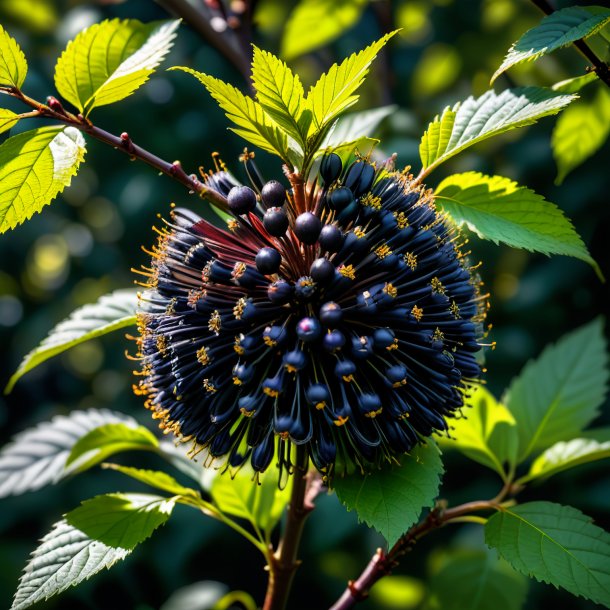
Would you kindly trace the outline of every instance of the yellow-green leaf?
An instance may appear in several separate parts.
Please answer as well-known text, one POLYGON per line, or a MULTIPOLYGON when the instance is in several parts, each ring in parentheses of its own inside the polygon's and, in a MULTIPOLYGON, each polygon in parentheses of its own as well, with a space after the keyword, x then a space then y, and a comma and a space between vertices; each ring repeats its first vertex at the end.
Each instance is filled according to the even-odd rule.
POLYGON ((298 76, 291 71, 286 64, 272 54, 254 46, 252 66, 252 78, 256 93, 257 100, 266 112, 304 149, 307 129, 302 129, 300 125, 302 110, 305 101, 303 87, 298 76))
POLYGON ((12 228, 28 219, 45 205, 49 204, 71 181, 84 157, 85 151, 85 142, 81 133, 73 127, 44 127, 13 136, 0 145, 0 234, 12 228))
POLYGON ((262 106, 257 102, 241 93, 237 88, 214 77, 186 67, 176 67, 171 69, 181 70, 190 74, 200 81, 225 112, 227 116, 237 127, 230 129, 249 142, 266 151, 280 156, 286 162, 288 146, 286 134, 271 117, 267 115, 262 106))
POLYGON ((536 193, 507 178, 499 176, 487 176, 477 172, 467 172, 450 176, 441 182, 436 191, 436 200, 440 208, 449 214, 458 225, 465 225, 480 237, 497 243, 502 242, 514 247, 548 254, 558 254, 572 256, 591 264, 597 273, 601 275, 598 265, 592 258, 583 242, 570 221, 559 208, 536 193))
POLYGON ((512 66, 525 61, 532 61, 557 49, 594 34, 610 22, 610 9, 601 7, 584 7, 574 6, 558 10, 543 18, 540 24, 524 33, 518 41, 512 46, 503 62, 491 79, 492 83, 501 74, 512 66))
POLYGON ((13 112, 7 109, 0 109, 0 133, 10 130, 19 120, 19 116, 13 112))
POLYGON ((144 24, 136 20, 124 20, 114 19, 90 26, 70 42, 58 61, 55 70, 55 85, 60 94, 83 113, 87 114, 95 107, 113 103, 128 96, 145 83, 170 50, 179 21, 160 21, 144 24))
POLYGON ((559 118, 554 129, 551 142, 554 156, 558 167, 557 183, 561 183, 568 173, 580 165, 603 145, 610 133, 610 92, 607 87, 602 85, 591 102, 580 100, 568 108, 559 118))
POLYGON ((437 116, 423 135, 420 145, 420 157, 425 175, 451 157, 472 145, 505 132, 534 123, 540 118, 557 113, 564 107, 575 99, 575 95, 560 95, 549 89, 534 87, 507 89, 498 95, 491 89, 478 98, 470 97, 464 101, 444 110, 441 116, 437 116))
POLYGON ((312 124, 309 131, 310 135, 320 130, 331 122, 347 109, 357 102, 359 96, 355 95, 355 91, 359 88, 368 73, 371 64, 379 52, 397 31, 385 35, 374 43, 357 53, 352 54, 339 65, 335 64, 325 73, 321 77, 310 90, 306 99, 306 108, 312 112, 312 124))
POLYGON ((519 479, 519 483, 525 483, 535 479, 546 478, 563 471, 590 462, 610 458, 610 440, 602 442, 593 439, 577 438, 566 442, 561 441, 550 447, 534 460, 528 474, 519 479))
POLYGON ((300 0, 288 18, 281 42, 281 55, 287 59, 291 59, 326 45, 352 27, 360 18, 369 0, 300 0))
POLYGON ((17 43, 4 29, 0 24, 0 86, 10 86, 20 88, 24 81, 27 73, 27 63, 24 55, 21 49, 17 43))
POLYGON ((456 448, 471 459, 495 471, 504 478, 506 477, 506 463, 511 467, 515 465, 518 442, 515 420, 509 410, 502 404, 497 402, 491 393, 480 385, 467 399, 460 418, 454 418, 451 422, 451 438, 439 437, 439 444, 442 449, 456 448))

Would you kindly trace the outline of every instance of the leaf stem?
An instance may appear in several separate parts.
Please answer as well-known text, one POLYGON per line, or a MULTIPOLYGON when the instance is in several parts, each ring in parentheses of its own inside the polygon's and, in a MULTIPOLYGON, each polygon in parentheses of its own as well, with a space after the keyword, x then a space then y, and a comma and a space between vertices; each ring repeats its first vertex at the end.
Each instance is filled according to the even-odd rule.
POLYGON ((432 510, 428 514, 425 519, 408 530, 393 546, 387 554, 379 547, 359 577, 354 581, 349 581, 347 586, 340 598, 333 604, 329 610, 345 610, 352 607, 367 597, 370 589, 379 579, 388 574, 398 565, 400 557, 410 551, 420 538, 449 523, 460 522, 466 518, 470 521, 479 518, 469 513, 492 510, 501 510, 503 506, 494 499, 469 502, 447 509, 440 503, 432 510))
POLYGON ((313 501, 321 489, 321 481, 317 473, 307 474, 309 459, 304 446, 296 446, 296 464, 293 479, 291 497, 288 509, 286 522, 283 534, 277 549, 270 558, 268 587, 264 603, 263 610, 285 610, 295 572, 300 564, 297 555, 305 520, 314 507, 313 501))
MULTIPOLYGON (((600 80, 610 87, 610 66, 599 58, 583 39, 578 39, 571 44, 592 64, 594 73, 596 73, 600 80)), ((531 2, 547 15, 552 14, 555 10, 548 0, 531 0, 531 2)))
POLYGON ((226 198, 219 193, 210 189, 194 174, 187 174, 179 161, 168 162, 134 143, 130 136, 125 132, 117 136, 96 126, 87 118, 80 114, 75 115, 65 110, 59 101, 52 97, 48 98, 48 104, 43 104, 31 98, 14 88, 0 87, 0 91, 18 99, 28 106, 35 108, 33 112, 21 114, 21 118, 39 118, 56 120, 62 123, 76 128, 94 138, 130 156, 131 159, 138 159, 184 185, 189 191, 209 200, 213 204, 224 210, 228 209, 226 198))

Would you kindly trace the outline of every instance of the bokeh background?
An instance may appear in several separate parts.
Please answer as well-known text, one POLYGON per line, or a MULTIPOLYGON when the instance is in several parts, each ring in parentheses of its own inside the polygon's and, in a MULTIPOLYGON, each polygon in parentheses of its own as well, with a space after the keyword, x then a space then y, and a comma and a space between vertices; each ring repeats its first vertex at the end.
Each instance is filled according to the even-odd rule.
MULTIPOLYGON (((206 204, 189 197, 181 186, 97 142, 89 141, 86 162, 71 187, 41 214, 0 238, 0 386, 4 386, 25 353, 35 346, 54 325, 74 309, 114 289, 132 285, 135 275, 129 270, 147 261, 140 247, 155 241, 151 228, 173 201, 201 212, 206 204)), ((429 120, 445 106, 471 94, 481 95, 510 44, 541 18, 537 9, 525 0, 377 0, 365 5, 358 22, 321 49, 290 62, 308 85, 335 61, 365 46, 389 29, 402 28, 364 86, 358 110, 393 103, 400 107, 378 129, 383 153, 398 153, 399 163, 418 165, 418 141, 429 120)), ((547 258, 471 239, 473 258, 485 261, 480 273, 491 295, 491 336, 498 348, 487 353, 487 385, 498 397, 511 378, 548 343, 608 310, 607 288, 586 264, 566 257, 547 258)), ((39 607, 43 608, 145 610, 160 608, 175 589, 204 580, 220 581, 232 589, 245 589, 262 601, 266 581, 261 558, 231 531, 179 506, 169 523, 121 564, 39 607)), ((550 145, 553 118, 471 149, 435 172, 430 187, 452 172, 474 170, 509 176, 560 206, 571 219, 609 278, 607 229, 610 225, 610 148, 608 144, 558 186, 550 145)), ((245 144, 227 129, 227 120, 201 86, 186 75, 161 71, 130 99, 95 111, 93 121, 113 133, 128 131, 134 141, 170 161, 180 159, 188 171, 211 166, 210 152, 217 151, 242 179, 237 157, 245 144)), ((75 348, 26 375, 10 396, 0 397, 0 439, 4 442, 24 428, 78 408, 109 408, 128 413, 152 428, 148 414, 131 391, 131 363, 123 355, 134 347, 119 332, 75 348)), ((165 10, 150 0, 82 2, 75 0, 0 0, 0 22, 22 45, 30 65, 25 91, 40 100, 53 93, 53 64, 69 39, 89 24, 115 16, 148 20, 168 18, 165 10)), ((307 610, 327 607, 365 564, 382 539, 365 528, 332 497, 322 498, 307 527, 290 609, 307 610)), ((3 499, 0 506, 0 607, 8 607, 21 570, 37 541, 61 515, 95 493, 138 490, 136 484, 98 469, 62 484, 20 497, 3 499)), ((361 608, 431 608, 426 584, 448 553, 480 544, 475 531, 466 526, 431 534, 361 608)), ((544 498, 575 505, 610 529, 610 472, 605 461, 557 476, 527 493, 527 499, 544 498)), ((185 24, 165 65, 189 65, 245 88, 243 77, 222 56, 185 24)), ((572 49, 565 49, 533 64, 515 68, 497 82, 496 89, 527 84, 546 85, 584 73, 585 61, 572 49)), ((498 483, 488 471, 451 454, 442 494, 452 503, 496 494, 498 483)), ((258 0, 252 41, 277 54, 288 17, 296 3, 283 0, 258 0)), ((596 606, 544 585, 531 584, 525 607, 531 610, 555 605, 586 610, 596 606)), ((281 178, 278 162, 261 152, 256 157, 266 178, 281 178)), ((162 466, 139 455, 126 459, 140 465, 162 466)), ((610 410, 607 403, 599 425, 608 425, 610 410)))

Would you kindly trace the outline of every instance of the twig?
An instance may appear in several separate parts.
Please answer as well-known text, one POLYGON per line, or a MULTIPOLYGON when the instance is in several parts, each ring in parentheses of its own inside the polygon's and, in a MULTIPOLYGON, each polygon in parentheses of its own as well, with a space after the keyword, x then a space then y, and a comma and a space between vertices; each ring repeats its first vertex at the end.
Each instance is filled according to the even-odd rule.
POLYGON ((227 202, 224 196, 210 189, 194 174, 187 174, 179 161, 168 162, 134 143, 129 135, 125 131, 119 136, 110 133, 92 124, 90 120, 85 117, 67 112, 56 98, 50 96, 45 105, 31 98, 14 88, 6 87, 0 87, 0 92, 11 95, 31 107, 34 111, 20 115, 21 118, 35 118, 51 119, 76 128, 94 138, 128 155, 133 159, 138 159, 179 182, 192 192, 210 201, 223 209, 227 209, 227 202))
POLYGON ((250 87, 250 60, 241 47, 241 42, 230 27, 222 32, 218 32, 211 26, 209 17, 199 9, 185 0, 156 0, 163 8, 181 18, 203 37, 206 41, 219 51, 239 72, 244 78, 250 87))
POLYGON ((351 608, 368 596, 368 592, 375 583, 397 566, 399 557, 410 551, 419 539, 431 532, 451 522, 459 521, 473 512, 488 510, 497 510, 501 508, 500 504, 495 500, 490 500, 469 502, 446 510, 441 504, 433 509, 423 521, 409 529, 394 545, 387 554, 379 547, 359 577, 354 581, 350 581, 341 596, 329 610, 345 610, 351 608))
MULTIPOLYGON (((602 81, 610 88, 610 66, 600 59, 582 38, 573 42, 574 47, 579 50, 582 55, 592 64, 593 70, 602 81)), ((531 2, 547 15, 552 14, 555 10, 548 0, 531 0, 531 2)))
POLYGON ((308 457, 304 447, 298 445, 295 471, 293 475, 293 483, 290 502, 288 510, 285 528, 277 550, 272 556, 269 567, 269 581, 263 610, 285 610, 294 575, 300 564, 297 555, 305 520, 314 507, 313 501, 323 487, 318 473, 307 474, 308 457))

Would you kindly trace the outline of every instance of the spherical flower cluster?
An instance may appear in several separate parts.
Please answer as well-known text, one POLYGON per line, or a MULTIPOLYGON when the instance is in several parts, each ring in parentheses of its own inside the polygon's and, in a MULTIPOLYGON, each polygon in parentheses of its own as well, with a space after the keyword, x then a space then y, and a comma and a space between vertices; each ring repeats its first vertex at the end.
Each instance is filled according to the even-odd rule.
POLYGON ((255 471, 264 471, 274 460, 290 468, 291 446, 301 445, 318 470, 330 476, 354 469, 367 470, 408 451, 431 433, 448 429, 447 419, 462 407, 465 392, 481 375, 476 359, 486 302, 459 246, 460 236, 435 209, 431 192, 412 184, 411 175, 393 170, 389 163, 380 168, 362 158, 345 167, 336 154, 325 156, 315 179, 298 193, 273 180, 254 189, 239 184, 224 169, 209 175, 206 186, 226 196, 232 218, 223 230, 189 211, 175 209, 160 235, 141 302, 139 348, 143 365, 138 389, 162 427, 199 449, 233 467, 249 461, 255 471))

